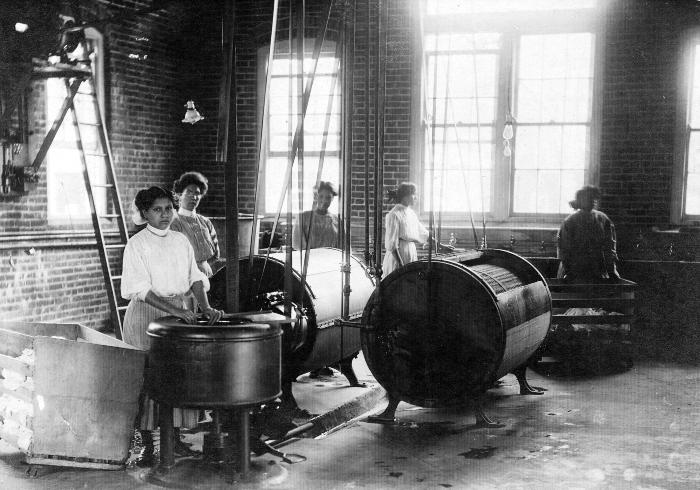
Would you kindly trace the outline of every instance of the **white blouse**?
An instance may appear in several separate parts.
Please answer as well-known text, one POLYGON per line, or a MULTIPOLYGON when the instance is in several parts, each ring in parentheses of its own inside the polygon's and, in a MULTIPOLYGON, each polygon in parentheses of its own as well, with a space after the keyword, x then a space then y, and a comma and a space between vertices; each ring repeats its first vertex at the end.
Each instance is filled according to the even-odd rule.
POLYGON ((159 297, 169 297, 187 293, 195 282, 202 281, 205 291, 209 291, 209 282, 207 278, 199 269, 195 260, 193 248, 184 234, 171 230, 160 230, 149 225, 129 239, 124 252, 121 285, 121 296, 129 300, 137 298, 143 301, 150 290, 159 297))
POLYGON ((386 217, 385 247, 386 251, 382 267, 384 275, 387 275, 397 268, 401 265, 395 258, 393 252, 395 249, 400 256, 404 264, 414 261, 418 259, 415 243, 425 243, 429 236, 429 232, 422 224, 413 209, 402 204, 396 204, 389 212, 386 217))
POLYGON ((385 247, 388 253, 400 248, 399 240, 413 241, 420 243, 426 243, 429 233, 420 221, 417 215, 413 209, 402 204, 396 204, 388 213, 386 219, 385 247))

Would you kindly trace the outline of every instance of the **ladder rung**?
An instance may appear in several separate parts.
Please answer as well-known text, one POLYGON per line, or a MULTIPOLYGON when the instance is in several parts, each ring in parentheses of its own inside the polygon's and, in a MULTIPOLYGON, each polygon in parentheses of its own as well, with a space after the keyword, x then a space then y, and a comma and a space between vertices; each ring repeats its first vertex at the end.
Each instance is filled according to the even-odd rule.
POLYGON ((121 275, 116 275, 112 276, 112 281, 120 281, 122 277, 121 275))
POLYGON ((108 155, 104 153, 103 153, 85 152, 86 155, 93 156, 105 157, 108 155))
POLYGON ((89 126, 100 127, 101 125, 100 123, 84 122, 80 122, 77 124, 85 126, 89 126))
POLYGON ((92 184, 92 187, 107 188, 114 188, 114 185, 112 184, 92 184))
POLYGON ((112 249, 123 248, 127 245, 123 244, 105 244, 104 247, 106 249, 112 249))
POLYGON ((127 309, 129 307, 127 306, 118 306, 117 309, 123 311, 127 309))
POLYGON ((106 218, 110 219, 113 218, 117 218, 121 216, 118 214, 104 214, 102 215, 98 215, 99 218, 106 218))

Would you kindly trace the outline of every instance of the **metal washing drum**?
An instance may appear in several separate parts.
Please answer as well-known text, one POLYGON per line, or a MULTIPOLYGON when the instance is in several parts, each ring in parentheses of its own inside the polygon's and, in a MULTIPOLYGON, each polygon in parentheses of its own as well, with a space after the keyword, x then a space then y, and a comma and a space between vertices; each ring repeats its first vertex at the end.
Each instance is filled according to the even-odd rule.
MULTIPOLYGON (((335 320, 340 318, 343 295, 342 251, 334 248, 310 249, 305 286, 302 294, 301 284, 302 264, 299 252, 293 252, 292 269, 293 274, 292 301, 296 306, 303 307, 307 320, 296 324, 293 329, 285 330, 283 342, 283 358, 285 375, 293 376, 332 364, 353 355, 361 349, 360 329, 343 327, 335 324, 335 320)), ((240 307, 242 311, 266 309, 272 307, 281 308, 284 283, 285 253, 272 253, 268 259, 263 255, 253 257, 252 267, 247 257, 240 260, 240 307)), ((351 256, 349 319, 360 318, 374 288, 374 282, 369 276, 365 267, 359 260, 351 256)), ((225 269, 221 269, 211 280, 210 302, 222 308, 225 301, 225 269)))
POLYGON ((544 278, 531 263, 516 254, 501 250, 483 250, 433 260, 430 267, 427 260, 413 262, 391 273, 382 281, 379 296, 375 293, 364 311, 363 323, 370 327, 362 331, 363 352, 373 374, 386 390, 396 398, 419 406, 432 407, 455 405, 484 392, 498 379, 526 362, 545 338, 551 322, 551 297, 544 278))
MULTIPOLYGON (((150 474, 148 479, 171 486, 181 485, 180 476, 192 473, 187 471, 166 474, 175 464, 173 449, 174 436, 172 407, 217 408, 234 408, 237 428, 235 432, 239 471, 245 475, 250 468, 249 407, 274 399, 281 394, 281 329, 279 325, 257 324, 226 315, 218 322, 210 327, 205 320, 200 318, 197 325, 189 325, 174 317, 164 317, 150 323, 147 332, 151 340, 145 379, 146 392, 160 403, 161 469, 150 474)), ((215 417, 213 440, 222 437, 217 417, 215 417)))
POLYGON ((281 361, 281 328, 275 325, 247 323, 225 317, 212 327, 202 320, 197 325, 188 325, 176 318, 167 317, 152 321, 147 332, 151 339, 146 376, 146 390, 156 400, 177 407, 217 408, 255 405, 274 399, 280 395, 281 361))

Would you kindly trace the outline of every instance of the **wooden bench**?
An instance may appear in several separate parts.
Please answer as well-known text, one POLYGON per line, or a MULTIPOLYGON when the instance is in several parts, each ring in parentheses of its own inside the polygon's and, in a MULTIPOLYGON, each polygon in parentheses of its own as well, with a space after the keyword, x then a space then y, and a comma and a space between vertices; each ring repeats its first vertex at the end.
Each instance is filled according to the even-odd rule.
POLYGON ((543 355, 589 357, 595 358, 599 361, 606 356, 619 356, 611 361, 620 361, 627 366, 631 366, 632 347, 631 342, 631 330, 634 319, 636 283, 624 279, 614 282, 602 280, 595 283, 570 283, 557 278, 548 278, 547 282, 552 296, 552 320, 550 330, 542 352, 543 355), (590 308, 604 310, 604 314, 565 314, 571 308, 590 308), (565 327, 582 324, 586 327, 576 330, 565 327))

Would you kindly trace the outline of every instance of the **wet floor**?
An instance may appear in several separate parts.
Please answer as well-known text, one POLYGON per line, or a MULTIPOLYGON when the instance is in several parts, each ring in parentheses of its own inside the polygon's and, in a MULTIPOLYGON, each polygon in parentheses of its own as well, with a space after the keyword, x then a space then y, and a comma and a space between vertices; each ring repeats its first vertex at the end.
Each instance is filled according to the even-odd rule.
MULTIPOLYGON (((489 391, 484 407, 488 415, 505 426, 498 429, 477 427, 470 409, 425 409, 401 403, 396 413, 400 423, 389 426, 357 421, 320 439, 299 439, 280 449, 305 456, 308 460, 292 465, 268 454, 253 460, 258 482, 242 483, 233 473, 189 461, 173 487, 196 488, 272 488, 284 489, 401 488, 553 489, 566 488, 700 488, 700 396, 700 368, 657 364, 640 364, 624 373, 583 377, 530 375, 532 383, 549 389, 542 396, 520 396, 515 378, 508 375, 500 386, 489 391)), ((109 489, 158 488, 144 479, 144 470, 132 469, 114 472, 53 468, 29 478, 20 455, 0 441, 0 488, 104 488, 109 489)), ((186 435, 194 443, 197 434, 186 435)))

